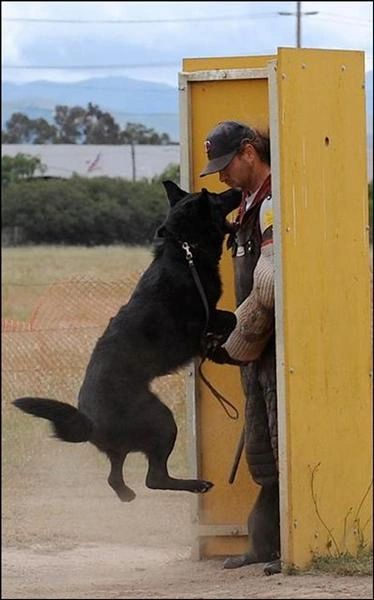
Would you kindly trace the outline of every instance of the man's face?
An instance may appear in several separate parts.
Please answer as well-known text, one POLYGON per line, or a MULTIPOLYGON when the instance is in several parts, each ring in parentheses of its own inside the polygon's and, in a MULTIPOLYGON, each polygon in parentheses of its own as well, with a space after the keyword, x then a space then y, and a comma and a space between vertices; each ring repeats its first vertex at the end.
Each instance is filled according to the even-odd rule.
POLYGON ((253 168, 253 162, 250 155, 246 150, 242 153, 237 153, 227 167, 219 172, 219 179, 229 187, 236 188, 240 188, 244 191, 250 190, 253 168))

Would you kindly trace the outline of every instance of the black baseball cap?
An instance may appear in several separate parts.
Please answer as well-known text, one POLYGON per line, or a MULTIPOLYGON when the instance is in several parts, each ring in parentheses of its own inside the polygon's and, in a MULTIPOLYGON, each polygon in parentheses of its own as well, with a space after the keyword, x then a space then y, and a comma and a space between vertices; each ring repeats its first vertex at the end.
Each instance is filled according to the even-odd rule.
POLYGON ((256 136, 256 132, 242 122, 228 120, 219 123, 208 135, 204 143, 207 156, 209 161, 204 170, 200 173, 200 177, 215 173, 220 171, 227 167, 236 154, 240 149, 244 140, 250 142, 254 140, 256 136))

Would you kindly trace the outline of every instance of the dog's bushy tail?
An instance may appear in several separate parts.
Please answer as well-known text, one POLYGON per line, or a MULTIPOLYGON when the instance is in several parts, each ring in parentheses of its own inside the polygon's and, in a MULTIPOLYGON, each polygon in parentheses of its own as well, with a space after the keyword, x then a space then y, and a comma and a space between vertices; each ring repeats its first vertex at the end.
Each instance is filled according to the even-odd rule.
POLYGON ((26 413, 51 421, 54 429, 55 435, 62 440, 68 442, 84 442, 89 441, 93 430, 93 425, 89 418, 87 417, 76 408, 69 404, 49 399, 39 398, 23 397, 13 401, 14 405, 26 413))

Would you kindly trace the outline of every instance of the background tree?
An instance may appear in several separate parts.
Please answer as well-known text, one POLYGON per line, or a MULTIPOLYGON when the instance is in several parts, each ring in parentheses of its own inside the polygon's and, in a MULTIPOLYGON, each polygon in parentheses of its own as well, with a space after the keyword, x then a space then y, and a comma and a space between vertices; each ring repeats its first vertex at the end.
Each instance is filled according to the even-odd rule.
POLYGON ((17 144, 23 143, 38 144, 53 144, 58 143, 63 144, 140 144, 163 145, 172 144, 171 139, 167 133, 158 133, 153 129, 139 123, 128 122, 122 130, 111 114, 100 109, 98 105, 88 103, 87 108, 79 106, 70 107, 65 105, 56 105, 54 115, 54 125, 49 123, 44 119, 30 119, 22 113, 14 113, 6 124, 5 129, 2 133, 2 143, 17 144))
POLYGON ((55 143, 57 136, 57 129, 42 118, 34 119, 30 119, 25 115, 21 113, 13 113, 13 114, 6 124, 6 131, 2 133, 2 143, 29 143, 36 144, 55 143))
POLYGON ((151 182, 162 184, 163 181, 170 180, 180 186, 180 165, 175 163, 169 163, 161 174, 153 177, 151 182))
POLYGON ((11 118, 6 122, 6 130, 2 136, 2 143, 25 143, 30 142, 30 129, 31 123, 29 118, 25 115, 19 112, 12 114, 11 118))
POLYGON ((37 171, 41 174, 45 173, 46 167, 41 162, 40 158, 21 153, 17 153, 14 157, 6 156, 2 156, 1 183, 2 187, 6 187, 12 183, 16 183, 28 178, 32 178, 37 171))
POLYGON ((96 105, 89 103, 87 109, 84 121, 85 126, 84 130, 85 134, 85 144, 110 144, 115 145, 120 143, 120 128, 110 113, 104 112, 96 105))
POLYGON ((120 137, 121 143, 126 144, 152 144, 156 145, 163 144, 170 144, 170 139, 167 133, 163 133, 161 136, 151 128, 148 128, 142 124, 127 122, 125 129, 121 131, 120 137))
POLYGON ((43 118, 39 118, 33 121, 33 144, 52 144, 56 143, 57 137, 57 131, 56 127, 50 124, 43 118))
POLYGON ((55 108, 54 120, 58 130, 57 143, 70 144, 75 144, 84 142, 85 136, 85 124, 86 110, 79 106, 70 107, 63 105, 57 105, 55 108))
POLYGON ((63 244, 90 245, 121 243, 146 245, 152 242, 155 231, 165 218, 168 204, 163 186, 149 181, 145 179, 135 183, 119 178, 97 177, 91 179, 74 176, 65 180, 56 179, 19 181, 6 186, 3 190, 2 199, 2 228, 21 229, 23 242, 41 244, 63 244))

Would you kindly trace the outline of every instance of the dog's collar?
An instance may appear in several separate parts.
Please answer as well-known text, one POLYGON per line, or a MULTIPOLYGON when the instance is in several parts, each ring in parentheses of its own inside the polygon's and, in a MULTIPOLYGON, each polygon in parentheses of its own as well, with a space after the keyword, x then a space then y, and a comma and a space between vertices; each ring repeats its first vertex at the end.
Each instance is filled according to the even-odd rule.
POLYGON ((188 246, 189 250, 198 248, 198 244, 185 241, 179 239, 173 235, 167 230, 164 228, 159 228, 156 232, 153 240, 153 244, 157 247, 162 247, 168 239, 169 240, 178 244, 183 249, 188 246))
POLYGON ((196 249, 199 245, 190 243, 186 241, 182 241, 174 236, 163 227, 157 230, 154 239, 154 243, 155 247, 159 248, 163 247, 166 241, 169 240, 179 245, 183 251, 195 283, 200 295, 202 302, 204 306, 206 322, 205 323, 203 335, 204 336, 207 330, 210 315, 208 303, 205 292, 201 282, 195 266, 191 249, 196 249))

